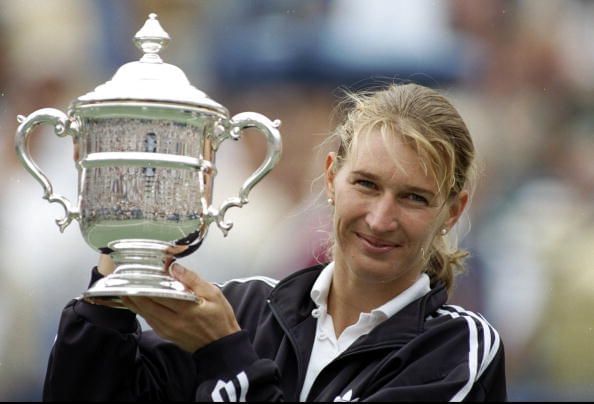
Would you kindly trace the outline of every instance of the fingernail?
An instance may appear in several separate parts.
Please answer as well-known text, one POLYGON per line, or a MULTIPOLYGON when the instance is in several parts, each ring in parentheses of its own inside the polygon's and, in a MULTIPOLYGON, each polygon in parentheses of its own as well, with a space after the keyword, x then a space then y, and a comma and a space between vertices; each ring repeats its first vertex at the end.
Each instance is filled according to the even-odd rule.
POLYGON ((172 276, 179 277, 183 275, 185 271, 185 268, 175 262, 174 262, 170 265, 169 270, 169 271, 172 276))

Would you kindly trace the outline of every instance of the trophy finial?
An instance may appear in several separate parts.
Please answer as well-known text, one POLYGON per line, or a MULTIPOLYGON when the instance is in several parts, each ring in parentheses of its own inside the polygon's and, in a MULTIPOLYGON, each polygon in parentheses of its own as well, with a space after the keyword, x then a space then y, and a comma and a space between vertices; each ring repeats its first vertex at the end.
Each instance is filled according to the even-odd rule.
POLYGON ((160 63, 163 61, 158 54, 170 41, 170 37, 168 33, 164 31, 157 19, 157 13, 150 13, 142 28, 135 35, 134 39, 135 45, 145 53, 141 59, 142 62, 160 63))

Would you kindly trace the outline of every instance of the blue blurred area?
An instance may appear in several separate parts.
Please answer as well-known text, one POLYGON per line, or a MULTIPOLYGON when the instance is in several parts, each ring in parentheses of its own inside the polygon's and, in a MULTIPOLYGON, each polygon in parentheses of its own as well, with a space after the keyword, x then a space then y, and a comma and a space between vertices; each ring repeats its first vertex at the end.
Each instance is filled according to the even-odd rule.
MULTIPOLYGON (((468 272, 460 276, 453 301, 482 313, 500 332, 506 347, 510 400, 515 401, 590 401, 594 396, 593 306, 594 302, 594 46, 594 2, 575 0, 446 0, 328 0, 172 1, 110 0, 3 0, 0 4, 0 170, 0 207, 0 400, 33 401, 41 399, 41 386, 60 312, 65 302, 85 289, 97 256, 84 242, 75 224, 60 235, 52 221, 63 212, 41 199, 41 189, 17 161, 14 151, 15 117, 47 106, 66 110, 71 101, 111 78, 120 65, 141 57, 131 39, 152 11, 173 39, 162 55, 165 61, 181 68, 193 84, 234 113, 253 110, 282 121, 284 152, 280 165, 253 191, 249 205, 233 213, 234 229, 226 239, 213 228, 202 246, 186 263, 212 281, 259 273, 279 278, 314 261, 321 251, 328 228, 325 206, 320 195, 324 151, 317 148, 331 127, 332 112, 341 88, 363 89, 394 81, 411 81, 438 88, 452 99, 472 131, 481 162, 481 174, 469 215, 457 228, 461 244, 472 252, 468 272)), ((232 195, 263 158, 263 141, 248 135, 236 144, 223 147, 217 162, 216 201, 232 195)), ((32 139, 32 152, 62 194, 76 199, 76 175, 69 142, 41 129, 32 139)))
POLYGON ((268 1, 246 2, 234 7, 221 7, 217 20, 226 23, 211 25, 216 51, 213 55, 212 66, 218 80, 234 89, 274 82, 296 82, 304 85, 349 86, 364 87, 370 79, 406 79, 430 84, 447 83, 458 80, 464 68, 452 33, 443 17, 448 5, 428 2, 376 1, 371 5, 356 1, 321 1, 315 2, 281 1, 272 3, 268 1))

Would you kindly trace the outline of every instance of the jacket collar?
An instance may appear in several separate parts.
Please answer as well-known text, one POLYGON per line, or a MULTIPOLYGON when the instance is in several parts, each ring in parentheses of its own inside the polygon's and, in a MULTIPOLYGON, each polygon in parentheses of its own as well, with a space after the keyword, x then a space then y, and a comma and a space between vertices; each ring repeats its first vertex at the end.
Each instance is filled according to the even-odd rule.
POLYGON ((319 274, 325 266, 325 264, 319 264, 294 273, 280 281, 272 291, 269 298, 271 303, 275 308, 280 317, 279 321, 283 321, 285 326, 290 329, 298 325, 311 316, 311 311, 316 307, 310 296, 310 292, 319 274))
MULTIPOLYGON (((400 345, 407 342, 422 332, 425 318, 434 312, 447 301, 447 292, 443 283, 439 282, 434 285, 430 292, 421 298, 410 303, 395 315, 380 324, 368 334, 357 340, 348 350, 358 350, 373 346, 400 345)), ((319 274, 326 265, 321 264, 297 272, 282 280, 271 292, 270 301, 278 315, 278 319, 286 330, 293 333, 297 331, 297 335, 291 336, 300 342, 299 335, 303 334, 304 323, 312 324, 315 329, 315 321, 305 321, 312 320, 311 312, 316 306, 310 296, 310 292, 319 274)), ((314 329, 310 335, 313 339, 314 329)))

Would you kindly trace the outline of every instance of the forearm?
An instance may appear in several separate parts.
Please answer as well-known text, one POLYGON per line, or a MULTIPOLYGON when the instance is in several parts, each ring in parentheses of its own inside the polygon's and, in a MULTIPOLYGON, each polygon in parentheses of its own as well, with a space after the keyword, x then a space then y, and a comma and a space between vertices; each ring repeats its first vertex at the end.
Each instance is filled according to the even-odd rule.
MULTIPOLYGON (((157 337, 154 333, 142 331, 134 313, 124 309, 118 309, 88 303, 82 300, 73 300, 64 308, 55 342, 50 355, 44 387, 44 400, 122 401, 167 399, 183 401, 192 400, 195 394, 195 370, 191 356, 172 344, 157 337)), ((101 278, 98 268, 94 268, 91 283, 101 278)))
POLYGON ((93 323, 84 318, 82 313, 89 305, 81 301, 72 301, 65 308, 61 319, 57 336, 49 359, 44 388, 44 400, 52 401, 57 400, 131 400, 137 394, 130 379, 134 378, 138 336, 140 331, 134 317, 130 318, 127 313, 109 313, 108 310, 117 310, 99 306, 91 308, 96 312, 97 323, 93 323), (115 314, 112 319, 112 325, 108 326, 107 322, 111 314, 115 314))

